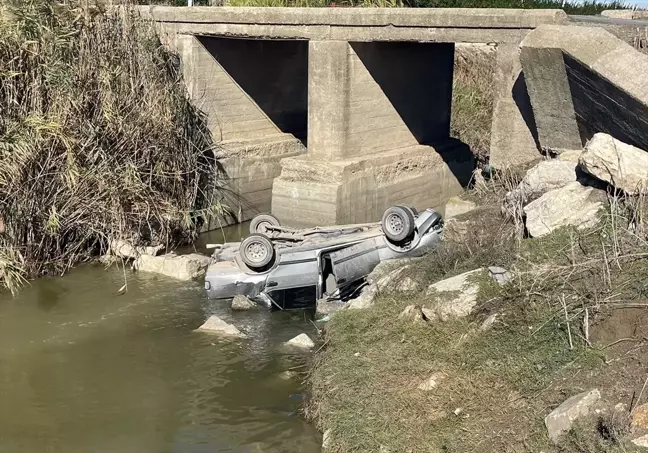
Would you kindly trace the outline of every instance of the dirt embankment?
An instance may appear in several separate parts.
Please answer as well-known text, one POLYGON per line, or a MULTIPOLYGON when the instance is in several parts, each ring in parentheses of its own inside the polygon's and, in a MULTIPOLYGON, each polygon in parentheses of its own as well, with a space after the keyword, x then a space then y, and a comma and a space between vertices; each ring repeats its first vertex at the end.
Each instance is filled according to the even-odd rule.
POLYGON ((645 427, 630 422, 641 414, 648 395, 646 387, 646 348, 648 344, 648 285, 644 282, 648 266, 648 238, 639 218, 643 218, 644 199, 623 197, 610 190, 597 224, 593 228, 562 227, 532 239, 510 216, 502 215, 501 203, 505 193, 517 187, 521 175, 504 175, 467 193, 464 198, 475 200, 481 207, 447 222, 454 231, 439 249, 423 259, 410 264, 406 276, 417 283, 415 292, 382 288, 372 307, 361 310, 342 310, 334 315, 325 330, 325 345, 319 353, 310 378, 312 396, 306 412, 325 433, 325 452, 617 452, 642 451, 633 442, 645 427), (425 311, 439 306, 438 294, 425 288, 448 277, 495 265, 509 270, 513 278, 501 285, 483 271, 470 284, 477 284, 475 304, 467 317, 426 319, 425 311), (602 397, 560 435, 558 443, 551 441, 543 419, 569 398, 596 388, 602 397))

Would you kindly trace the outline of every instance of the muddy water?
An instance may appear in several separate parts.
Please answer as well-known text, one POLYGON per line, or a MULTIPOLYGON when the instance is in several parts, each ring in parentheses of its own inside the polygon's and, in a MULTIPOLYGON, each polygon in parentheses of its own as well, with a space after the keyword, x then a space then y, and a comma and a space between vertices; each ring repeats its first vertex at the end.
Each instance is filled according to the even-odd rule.
MULTIPOLYGON (((302 399, 300 379, 284 380, 279 376, 282 371, 305 364, 306 356, 283 350, 280 343, 303 331, 312 333, 312 326, 304 312, 266 312, 231 313, 224 305, 206 300, 200 282, 182 283, 155 276, 104 269, 100 266, 85 265, 61 278, 46 279, 35 282, 15 299, 4 296, 0 300, 0 453, 109 453, 189 453, 242 452, 313 453, 320 451, 321 440, 316 431, 295 413, 302 399), (248 333, 251 339, 243 341, 225 341, 211 335, 192 331, 211 313, 218 314, 248 333), (128 286, 127 294, 117 295, 126 278, 128 286)), ((227 240, 236 239, 237 231, 229 230, 227 240)), ((203 242, 216 242, 213 234, 203 242)))

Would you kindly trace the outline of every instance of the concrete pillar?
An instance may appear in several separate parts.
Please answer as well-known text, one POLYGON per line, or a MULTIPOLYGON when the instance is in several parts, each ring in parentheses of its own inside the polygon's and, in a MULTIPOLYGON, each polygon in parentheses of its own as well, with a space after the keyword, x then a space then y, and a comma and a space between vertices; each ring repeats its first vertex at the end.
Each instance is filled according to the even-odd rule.
POLYGON ((363 222, 379 220, 385 208, 398 203, 412 204, 418 208, 439 207, 451 196, 459 192, 469 179, 475 162, 467 147, 449 139, 454 49, 453 44, 428 44, 404 42, 381 42, 311 41, 309 45, 308 118, 308 155, 282 160, 282 173, 273 186, 272 211, 283 221, 294 225, 333 224, 363 222))
POLYGON ((543 151, 558 153, 570 149, 581 149, 583 145, 581 139, 562 51, 558 48, 522 48, 520 57, 533 110, 540 146, 543 151))
POLYGON ((490 164, 496 168, 502 168, 521 165, 539 158, 540 154, 535 136, 535 125, 533 113, 530 103, 524 75, 521 70, 518 46, 513 44, 503 44, 498 46, 496 67, 494 77, 494 102, 490 150, 490 164))
MULTIPOLYGON (((284 132, 277 123, 289 130, 305 129, 306 119, 306 93, 303 94, 303 127, 294 126, 297 120, 291 119, 299 114, 299 96, 285 91, 281 94, 264 97, 257 102, 250 93, 265 83, 283 87, 294 87, 301 76, 305 85, 307 52, 303 52, 304 74, 292 73, 299 56, 289 52, 271 62, 274 66, 270 68, 252 71, 245 67, 229 65, 234 61, 229 56, 245 54, 238 47, 245 46, 245 42, 212 41, 187 35, 174 35, 172 43, 181 55, 183 76, 190 96, 195 103, 206 115, 207 126, 216 144, 215 156, 219 164, 219 180, 223 182, 215 194, 214 203, 221 203, 223 215, 208 217, 205 230, 214 229, 229 224, 248 220, 258 213, 271 211, 272 184, 281 171, 280 160, 306 152, 303 144, 290 133, 284 132), (292 84, 283 83, 282 77, 291 78, 292 84)), ((262 66, 266 61, 249 51, 245 58, 254 58, 254 64, 262 66)), ((264 51, 254 42, 249 45, 260 54, 264 51)), ((266 59, 272 59, 274 55, 269 51, 266 59)))

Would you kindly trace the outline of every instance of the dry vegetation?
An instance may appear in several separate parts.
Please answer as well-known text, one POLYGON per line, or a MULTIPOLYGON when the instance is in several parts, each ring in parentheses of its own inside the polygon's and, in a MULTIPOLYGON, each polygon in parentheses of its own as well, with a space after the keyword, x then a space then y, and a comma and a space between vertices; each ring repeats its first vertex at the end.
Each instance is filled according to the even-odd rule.
MULTIPOLYGON (((409 276, 425 284, 483 266, 502 266, 515 272, 515 281, 500 287, 488 277, 482 278, 477 312, 463 320, 429 323, 397 319, 406 305, 427 303, 422 294, 383 293, 374 309, 338 312, 327 326, 325 344, 311 376, 312 399, 306 413, 323 429, 330 429, 330 451, 337 452, 574 452, 596 453, 636 451, 626 438, 628 412, 599 414, 577 426, 557 447, 549 442, 542 419, 568 396, 598 387, 608 408, 623 402, 629 410, 644 402, 648 395, 640 393, 648 364, 645 358, 648 285, 643 281, 648 269, 648 240, 641 227, 645 201, 614 198, 600 226, 589 231, 561 230, 540 239, 518 238, 514 226, 499 215, 499 209, 486 207, 465 216, 462 220, 478 223, 478 232, 455 241, 447 240, 441 248, 416 264, 416 268, 409 276), (425 393, 416 387, 436 371, 446 375, 437 388, 425 393), (480 325, 491 313, 499 316, 491 329, 481 332, 480 325)), ((481 188, 481 199, 500 198, 507 184, 495 182, 481 188)))
POLYGON ((463 47, 457 46, 455 53, 451 125, 451 135, 456 138, 468 144, 479 163, 484 164, 488 162, 494 94, 493 87, 493 79, 496 52, 489 46, 463 47))
POLYGON ((191 239, 197 233, 196 222, 206 209, 212 209, 213 165, 210 140, 203 118, 188 100, 179 74, 177 58, 163 49, 152 26, 127 8, 122 14, 112 15, 81 7, 72 2, 62 4, 49 0, 3 0, 0 27, 0 215, 4 222, 4 231, 0 236, 0 272, 6 286, 13 290, 26 278, 46 273, 61 273, 75 263, 105 250, 108 238, 128 238, 140 244, 173 244, 191 239))

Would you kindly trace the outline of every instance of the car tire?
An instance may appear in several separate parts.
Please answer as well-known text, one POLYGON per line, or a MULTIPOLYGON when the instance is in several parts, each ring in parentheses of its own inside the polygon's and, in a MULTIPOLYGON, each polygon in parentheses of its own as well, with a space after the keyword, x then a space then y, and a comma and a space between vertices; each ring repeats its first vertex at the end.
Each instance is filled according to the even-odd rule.
POLYGON ((280 221, 274 215, 264 213, 256 216, 252 219, 249 228, 249 233, 254 234, 258 233, 265 234, 269 233, 268 232, 267 226, 280 226, 280 221))
POLYGON ((397 205, 399 206, 409 210, 412 213, 413 217, 417 217, 419 213, 418 212, 418 211, 415 207, 407 205, 397 205))
POLYGON ((399 243, 411 236, 414 231, 415 226, 414 221, 414 216, 411 210, 402 206, 395 206, 386 210, 383 215, 381 223, 382 228, 385 235, 391 242, 399 243))
POLYGON ((275 251, 271 241, 264 235, 256 233, 248 236, 241 243, 239 253, 242 260, 248 267, 254 270, 263 270, 274 261, 275 251))

